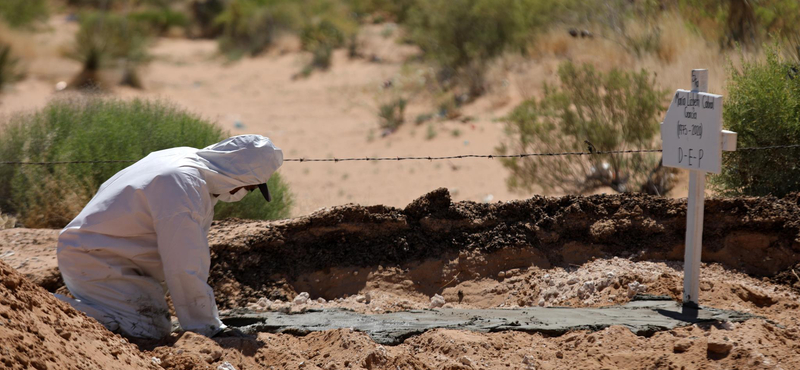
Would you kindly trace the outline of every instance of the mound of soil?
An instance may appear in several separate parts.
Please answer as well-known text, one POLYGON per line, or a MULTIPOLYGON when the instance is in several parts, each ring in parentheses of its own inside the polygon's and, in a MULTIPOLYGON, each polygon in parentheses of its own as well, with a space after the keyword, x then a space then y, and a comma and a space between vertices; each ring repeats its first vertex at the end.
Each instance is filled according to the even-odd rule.
POLYGON ((6 264, 0 261, 0 361, 5 369, 34 369, 38 370, 51 369, 158 369, 150 357, 146 356, 125 339, 108 331, 96 321, 75 310, 40 287, 32 283, 6 264))
MULTIPOLYGON (((363 287, 367 274, 388 267, 404 269, 419 267, 427 261, 451 260, 459 257, 458 266, 442 277, 443 267, 432 262, 428 269, 417 268, 416 289, 430 295, 439 292, 448 278, 466 280, 494 275, 507 269, 532 265, 543 268, 581 264, 593 258, 625 257, 634 260, 683 260, 686 223, 686 201, 635 194, 550 197, 537 196, 527 200, 490 204, 467 202, 453 203, 447 189, 438 189, 416 200, 403 209, 381 206, 366 207, 349 205, 323 210, 310 215, 282 222, 248 222, 229 220, 216 223, 210 236, 212 248, 212 271, 210 283, 226 297, 218 300, 222 307, 241 307, 262 297, 288 300, 301 290, 329 299, 346 294, 354 294, 363 287), (363 275, 337 276, 337 268, 360 269, 363 275)), ((800 261, 800 209, 796 198, 766 198, 712 198, 706 201, 702 259, 757 276, 773 276, 800 261)))

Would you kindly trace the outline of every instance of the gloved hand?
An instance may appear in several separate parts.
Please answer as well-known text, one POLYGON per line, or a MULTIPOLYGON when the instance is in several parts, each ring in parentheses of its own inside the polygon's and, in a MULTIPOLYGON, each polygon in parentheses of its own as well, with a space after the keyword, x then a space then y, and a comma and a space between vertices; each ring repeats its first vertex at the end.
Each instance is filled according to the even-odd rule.
POLYGON ((249 336, 237 328, 227 327, 216 333, 212 338, 245 338, 249 336))

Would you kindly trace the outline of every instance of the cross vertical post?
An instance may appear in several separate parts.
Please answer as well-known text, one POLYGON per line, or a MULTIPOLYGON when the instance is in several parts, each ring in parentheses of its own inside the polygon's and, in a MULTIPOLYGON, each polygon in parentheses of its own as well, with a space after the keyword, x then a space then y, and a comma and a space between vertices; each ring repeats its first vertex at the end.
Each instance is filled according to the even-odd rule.
MULTIPOLYGON (((687 303, 698 304, 699 290, 699 278, 701 263, 704 210, 706 175, 704 171, 691 169, 689 176, 689 189, 687 204, 687 223, 684 262, 684 279, 683 302, 687 303)), ((694 69, 692 73, 692 93, 707 92, 708 86, 708 69, 694 69)))

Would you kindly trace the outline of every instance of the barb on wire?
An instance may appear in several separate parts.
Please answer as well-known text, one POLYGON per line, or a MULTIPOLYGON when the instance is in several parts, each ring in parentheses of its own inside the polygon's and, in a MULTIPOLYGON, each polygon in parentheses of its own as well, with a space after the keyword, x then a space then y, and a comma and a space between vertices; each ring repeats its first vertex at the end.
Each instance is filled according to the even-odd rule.
MULTIPOLYGON (((288 158, 283 160, 286 162, 334 162, 373 161, 393 161, 416 160, 425 160, 430 161, 475 158, 484 158, 488 159, 503 158, 519 158, 545 156, 566 156, 573 155, 577 156, 592 155, 624 154, 645 153, 661 153, 662 149, 644 149, 605 151, 597 150, 592 143, 588 141, 584 141, 587 146, 587 152, 564 152, 542 153, 531 153, 509 154, 504 155, 498 154, 489 154, 483 155, 471 154, 435 157, 431 156, 385 157, 322 158, 288 158)), ((74 164, 98 164, 121 163, 133 163, 137 160, 95 160, 93 161, 66 161, 44 162, 0 161, 0 165, 51 165, 74 164)), ((764 150, 774 150, 800 148, 800 144, 738 148, 736 152, 764 150)))

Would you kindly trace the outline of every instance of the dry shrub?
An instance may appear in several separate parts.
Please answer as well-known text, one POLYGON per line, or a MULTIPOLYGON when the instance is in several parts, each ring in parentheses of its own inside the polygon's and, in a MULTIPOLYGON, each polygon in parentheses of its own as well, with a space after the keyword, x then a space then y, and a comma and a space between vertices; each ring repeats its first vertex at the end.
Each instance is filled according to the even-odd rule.
POLYGON ((558 29, 555 29, 540 37, 536 41, 530 52, 531 54, 540 56, 547 55, 552 55, 558 57, 567 57, 572 42, 578 43, 585 40, 580 40, 574 39, 569 35, 567 30, 562 29, 558 29))
POLYGON ((660 19, 660 26, 662 30, 660 43, 656 52, 657 57, 662 61, 666 63, 672 63, 676 61, 682 51, 695 47, 702 47, 706 44, 704 40, 687 28, 685 22, 676 14, 667 14, 660 19))
MULTIPOLYGON (((543 98, 524 101, 506 117, 506 139, 498 149, 499 154, 542 152, 581 152, 586 150, 588 141, 599 151, 613 151, 635 148, 649 149, 655 146, 654 138, 657 132, 666 92, 656 88, 652 75, 644 70, 632 73, 616 69, 604 74, 588 64, 581 65, 565 62, 559 69, 560 87, 545 86, 543 98)), ((616 154, 586 156, 504 158, 501 163, 512 172, 507 182, 511 190, 532 190, 537 185, 548 191, 584 194, 601 187, 609 187, 618 192, 639 191, 657 167, 658 159, 646 154, 620 155, 616 154)))
POLYGON ((150 56, 147 49, 152 41, 145 25, 121 16, 106 12, 88 12, 80 14, 80 29, 77 34, 74 44, 67 56, 83 64, 83 70, 69 85, 77 88, 90 90, 105 87, 100 83, 99 70, 111 67, 120 67, 123 72, 123 84, 138 88, 142 88, 137 69, 150 61, 150 56))
POLYGON ((12 228, 16 226, 17 220, 16 218, 10 215, 1 213, 3 212, 0 209, 0 230, 12 228))
POLYGON ((19 209, 21 215, 19 219, 20 223, 29 228, 45 228, 60 227, 67 224, 77 215, 93 196, 93 192, 89 190, 98 187, 89 185, 77 186, 82 182, 68 173, 65 168, 55 168, 51 171, 43 171, 43 168, 27 168, 21 169, 25 177, 38 179, 39 186, 23 189, 28 193, 26 197, 37 201, 23 204, 19 209), (63 186, 70 183, 74 186, 63 186))

